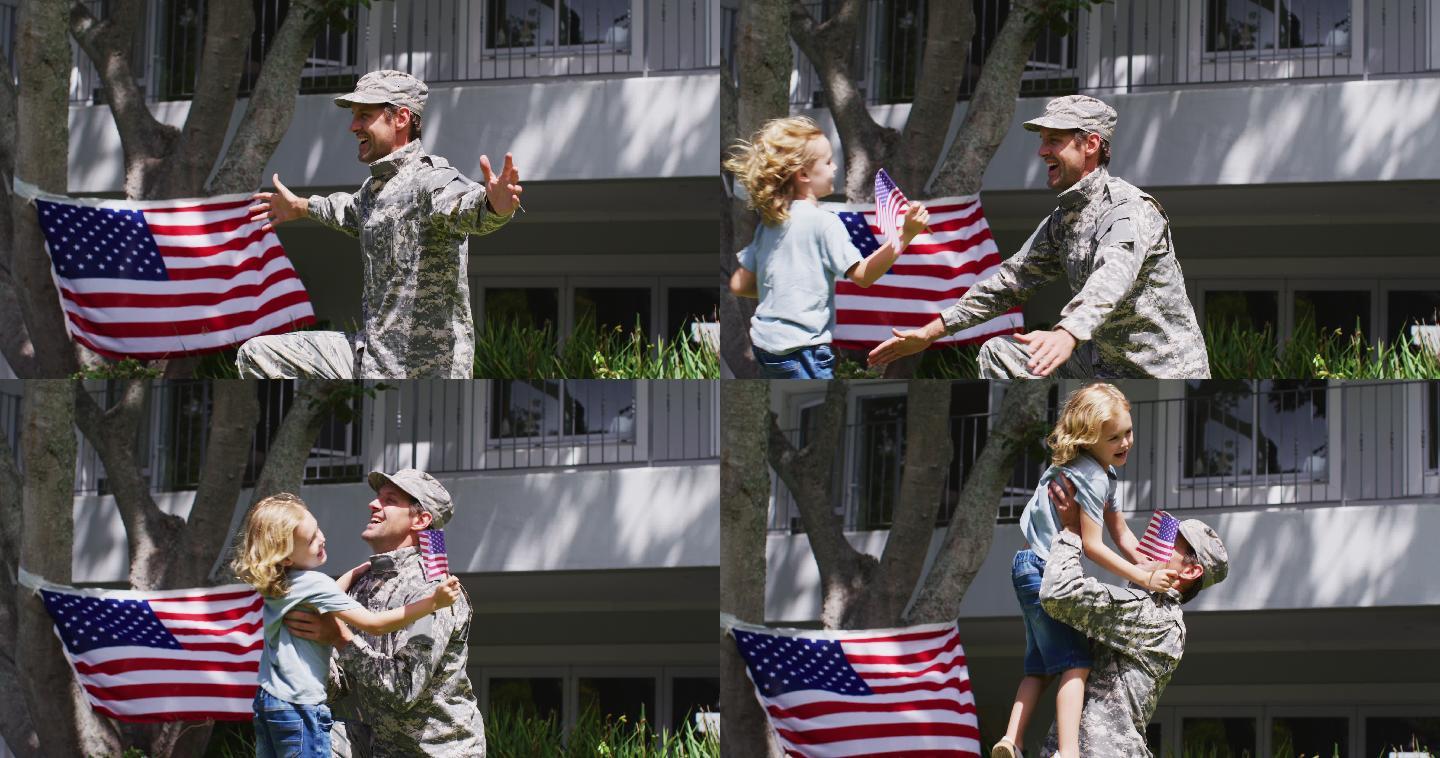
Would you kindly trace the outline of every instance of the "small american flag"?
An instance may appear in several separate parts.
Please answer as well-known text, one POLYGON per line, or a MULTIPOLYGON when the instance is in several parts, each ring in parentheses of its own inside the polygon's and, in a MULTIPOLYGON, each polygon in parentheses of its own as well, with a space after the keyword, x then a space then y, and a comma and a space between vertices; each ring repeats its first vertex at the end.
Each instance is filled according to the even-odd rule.
POLYGON ((17 184, 18 192, 33 198, 72 339, 97 353, 114 358, 154 359, 209 352, 236 345, 254 336, 291 331, 316 321, 307 292, 273 231, 261 232, 262 222, 249 222, 249 195, 158 201, 83 201, 42 194, 17 184))
MULTIPOLYGON (((940 198, 925 202, 931 214, 927 230, 914 238, 903 256, 880 279, 867 289, 845 279, 836 282, 836 324, 833 342, 839 348, 851 350, 869 350, 892 336, 891 329, 915 329, 930 323, 973 285, 994 273, 1002 261, 976 195, 969 196, 940 198)), ((822 202, 821 208, 837 213, 862 257, 879 250, 883 229, 872 206, 822 202)), ((937 340, 930 349, 965 343, 980 343, 992 336, 1023 331, 1022 308, 1017 307, 990 320, 937 340)))
POLYGON ((898 246, 900 242, 899 227, 909 209, 908 200, 882 167, 876 174, 874 190, 876 205, 876 215, 878 228, 884 233, 886 241, 898 246))
POLYGON ((442 579, 449 574, 448 560, 443 530, 426 530, 419 533, 419 543, 425 579, 442 579))
POLYGON ((263 600, 252 588, 242 585, 149 592, 80 590, 50 584, 39 590, 71 666, 95 712, 124 721, 221 720, 250 720, 262 653, 263 600))
POLYGON ((857 631, 777 630, 738 624, 731 630, 769 721, 787 755, 809 758, 870 755, 979 757, 980 751, 978 720, 965 657, 955 622, 897 629, 857 631))
POLYGON ((1154 513, 1137 547, 1137 551, 1148 558, 1159 561, 1169 561, 1173 554, 1178 531, 1178 520, 1163 510, 1154 513))

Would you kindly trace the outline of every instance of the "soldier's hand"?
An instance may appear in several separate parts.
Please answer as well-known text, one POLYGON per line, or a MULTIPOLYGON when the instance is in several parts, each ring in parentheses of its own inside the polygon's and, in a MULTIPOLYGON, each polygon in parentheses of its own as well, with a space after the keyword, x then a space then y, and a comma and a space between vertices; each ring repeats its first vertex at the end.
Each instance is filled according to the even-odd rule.
POLYGON ((497 175, 493 171, 487 155, 481 155, 480 166, 485 184, 487 201, 494 212, 504 216, 511 215, 520 204, 520 198, 523 188, 519 183, 518 170, 514 167, 512 154, 507 153, 501 172, 497 175))
POLYGON ((343 622, 329 614, 323 615, 299 610, 295 610, 286 614, 282 620, 292 634, 298 637, 318 642, 325 645, 333 645, 337 642, 348 639, 343 622))
POLYGON ((915 237, 924 232, 928 225, 929 215, 928 211, 923 204, 911 202, 903 223, 902 235, 907 245, 915 237))
POLYGON ((272 175, 272 180, 278 192, 258 192, 251 196, 257 203, 248 209, 252 222, 264 221, 263 231, 272 231, 275 224, 302 218, 308 213, 308 199, 297 196, 281 183, 277 174, 272 175))
POLYGON ((434 603, 436 610, 454 605, 461 593, 459 578, 450 574, 443 583, 437 587, 433 594, 434 603))
POLYGON ((1038 331, 1015 335, 1015 339, 1026 346, 1030 357, 1026 368, 1033 374, 1040 377, 1046 377, 1070 358, 1077 343, 1076 339, 1067 331, 1058 328, 1050 331, 1038 331))
POLYGON ((1078 534, 1080 533, 1079 508, 1074 498, 1076 487, 1064 474, 1059 473, 1049 482, 1048 490, 1051 501, 1064 528, 1078 534))

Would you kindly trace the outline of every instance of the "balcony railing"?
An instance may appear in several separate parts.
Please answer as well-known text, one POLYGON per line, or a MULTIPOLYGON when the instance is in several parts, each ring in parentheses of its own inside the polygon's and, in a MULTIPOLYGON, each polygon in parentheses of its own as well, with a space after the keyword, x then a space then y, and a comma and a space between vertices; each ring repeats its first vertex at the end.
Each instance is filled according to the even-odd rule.
MULTIPOLYGON (((1435 449, 1440 428, 1440 382, 1374 383, 1273 382, 1257 388, 1250 382, 1213 381, 1187 390, 1185 398, 1138 402, 1132 408, 1135 441, 1128 463, 1120 469, 1116 503, 1124 512, 1175 511, 1280 505, 1342 504, 1440 498, 1440 457, 1435 449)), ((849 530, 888 529, 898 499, 906 440, 903 416, 895 421, 847 425, 838 455, 835 488, 849 530)), ((993 415, 951 416, 952 441, 955 452, 942 492, 938 524, 947 524, 995 419, 993 415)), ((1049 460, 1038 439, 1025 452, 997 505, 999 522, 1016 522, 1049 460)), ((792 496, 777 479, 770 521, 772 531, 800 530, 799 513, 792 496)), ((799 430, 791 430, 792 442, 803 441, 799 430)))
MULTIPOLYGON (((457 82, 619 75, 639 76, 715 68, 719 66, 719 0, 426 0, 386 0, 366 5, 356 1, 344 15, 349 22, 324 24, 302 71, 300 93, 348 92, 360 75, 376 69, 398 69, 412 74, 432 85, 457 82)), ((206 0, 151 0, 132 49, 132 68, 149 100, 189 99, 194 92, 203 41, 206 0)), ((253 90, 264 58, 288 10, 289 0, 258 0, 256 18, 240 86, 242 96, 253 90)), ((75 104, 104 102, 104 88, 95 68, 72 40, 74 62, 69 99, 75 104)), ((17 0, 0 0, 0 33, 14 75, 18 19, 17 0)), ((94 13, 103 17, 111 5, 101 0, 84 0, 94 13)))
MULTIPOLYGON (((1382 77, 1440 72, 1440 10, 1425 0, 1280 0, 1272 4, 1215 0, 1120 0, 1070 14, 1068 35, 1045 28, 1025 68, 1021 96, 1052 96, 1078 93, 1100 95, 1149 89, 1288 80, 1382 77)), ((906 4, 893 0, 868 0, 851 69, 870 105, 911 102, 923 51, 926 0, 906 4)), ((959 96, 969 99, 1010 4, 1004 0, 976 0, 976 29, 959 96)), ((821 85, 813 67, 797 49, 792 107, 822 107, 821 85)), ((813 4, 812 15, 821 18, 822 3, 813 4)))
MULTIPOLYGON (((328 412, 306 460, 303 481, 306 485, 361 481, 370 470, 415 467, 435 474, 491 471, 665 465, 712 460, 718 456, 718 392, 713 382, 673 381, 508 381, 468 382, 413 380, 355 396, 346 408, 328 412)), ((204 465, 212 404, 212 385, 207 382, 171 382, 152 386, 140 432, 143 473, 155 493, 197 488, 204 465)), ((294 382, 259 382, 260 415, 247 458, 244 485, 253 484, 295 395, 294 382)), ((75 494, 106 494, 108 489, 103 465, 96 450, 81 436, 77 453, 75 494)), ((0 426, 23 469, 19 388, 0 392, 0 426)), ((101 390, 95 397, 104 407, 110 398, 101 390)))

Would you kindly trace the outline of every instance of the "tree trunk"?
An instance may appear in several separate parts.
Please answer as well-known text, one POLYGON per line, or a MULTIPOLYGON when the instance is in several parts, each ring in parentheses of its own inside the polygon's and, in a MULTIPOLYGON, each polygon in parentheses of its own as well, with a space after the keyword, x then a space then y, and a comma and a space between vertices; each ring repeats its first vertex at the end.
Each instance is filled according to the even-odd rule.
MULTIPOLYGON (((720 610, 748 623, 763 624, 766 571, 766 518, 770 496, 770 479, 766 453, 766 422, 769 411, 768 383, 756 379, 722 382, 721 515, 720 610)), ((721 633, 721 676, 722 754, 728 758, 750 758, 772 752, 769 722, 760 706, 733 639, 721 633)))
MULTIPOLYGON (((789 9, 788 0, 752 0, 742 4, 739 14, 736 47, 739 78, 745 85, 737 91, 722 65, 721 132, 722 151, 727 151, 740 139, 747 139, 768 120, 786 116, 789 111, 789 80, 794 61, 787 34, 789 9)), ((731 370, 739 378, 758 377, 758 369, 750 352, 749 321, 754 312, 755 301, 733 295, 726 286, 722 286, 720 314, 721 318, 722 354, 731 370)), ((726 197, 722 208, 721 273, 726 283, 738 265, 734 254, 753 237, 757 219, 737 198, 726 197)))
POLYGON ((913 606, 903 621, 907 624, 931 623, 956 619, 961 600, 990 549, 993 539, 998 502, 1005 486, 1011 478, 1016 460, 1027 445, 1044 433, 1048 392, 1053 384, 1052 380, 1023 380, 1009 383, 998 417, 989 432, 985 446, 972 469, 940 548, 913 606))

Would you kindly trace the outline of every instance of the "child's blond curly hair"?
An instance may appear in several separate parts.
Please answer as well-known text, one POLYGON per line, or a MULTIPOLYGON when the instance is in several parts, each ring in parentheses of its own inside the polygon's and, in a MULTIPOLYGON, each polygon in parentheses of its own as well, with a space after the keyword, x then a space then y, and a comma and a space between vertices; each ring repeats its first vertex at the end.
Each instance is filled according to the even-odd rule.
POLYGON ((1047 438, 1053 465, 1064 465, 1075 459, 1084 446, 1094 444, 1099 441, 1103 424, 1118 415, 1121 410, 1128 412, 1131 406, 1124 394, 1114 385, 1107 383, 1093 383, 1071 393, 1067 399, 1055 427, 1047 438))
POLYGON ((261 595, 269 597, 282 597, 288 590, 285 567, 282 562, 294 551, 294 531, 304 520, 309 511, 303 500, 294 494, 282 492, 259 501, 247 515, 241 543, 231 564, 232 569, 238 578, 254 587, 261 595))
POLYGON ((747 191, 749 208, 758 212, 766 226, 778 226, 788 218, 791 195, 791 179, 820 155, 815 141, 826 137, 813 120, 805 117, 789 117, 769 120, 747 141, 740 141, 723 162, 723 167, 734 175, 747 191))

